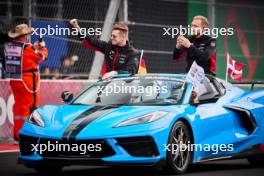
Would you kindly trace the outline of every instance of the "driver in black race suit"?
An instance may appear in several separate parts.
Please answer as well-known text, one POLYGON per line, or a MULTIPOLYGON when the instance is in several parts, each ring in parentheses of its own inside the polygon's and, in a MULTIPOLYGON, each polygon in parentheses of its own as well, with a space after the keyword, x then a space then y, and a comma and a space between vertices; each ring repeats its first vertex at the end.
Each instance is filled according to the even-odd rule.
MULTIPOLYGON (((129 43, 127 37, 128 39, 128 28, 126 24, 124 24, 118 23, 113 25, 111 36, 111 41, 107 42, 93 38, 92 37, 88 35, 83 39, 83 36, 80 36, 84 45, 88 48, 92 50, 102 52, 105 56, 105 60, 104 60, 106 67, 106 73, 102 76, 102 80, 103 79, 109 78, 116 74, 121 74, 128 73, 132 74, 132 75, 137 73, 139 64, 139 60, 140 52, 132 47, 129 43)), ((71 26, 79 31, 79 35, 81 29, 79 25, 78 24, 77 19, 72 19, 70 22, 71 26)))
POLYGON ((204 70, 206 74, 209 74, 215 76, 216 74, 216 40, 210 37, 211 36, 203 35, 203 33, 204 29, 208 27, 208 21, 206 17, 200 16, 196 16, 193 18, 192 25, 192 31, 193 35, 187 38, 181 35, 180 34, 178 38, 177 39, 176 45, 173 52, 173 58, 174 60, 178 60, 179 58, 186 57, 187 65, 186 71, 188 72, 194 60, 199 66, 201 66, 204 70))

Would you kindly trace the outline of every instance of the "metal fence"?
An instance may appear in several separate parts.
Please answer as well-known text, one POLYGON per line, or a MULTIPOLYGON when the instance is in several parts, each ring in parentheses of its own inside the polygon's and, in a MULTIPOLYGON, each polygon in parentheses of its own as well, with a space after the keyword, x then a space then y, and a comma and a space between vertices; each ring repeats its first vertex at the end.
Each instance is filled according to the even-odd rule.
MULTIPOLYGON (((47 25, 63 27, 69 27, 68 21, 73 18, 79 19, 81 27, 90 28, 102 28, 108 21, 105 22, 111 2, 118 1, 118 13, 114 18, 116 22, 120 21, 124 21, 129 24, 130 29, 129 34, 130 43, 136 48, 143 49, 148 72, 155 73, 180 73, 185 72, 185 61, 183 60, 176 62, 172 60, 172 51, 175 45, 175 38, 163 35, 164 32, 163 27, 176 27, 180 25, 187 26, 190 22, 192 16, 200 14, 208 16, 212 27, 225 27, 232 9, 236 12, 239 23, 248 40, 248 49, 253 59, 251 63, 246 50, 241 52, 238 43, 243 43, 242 39, 234 37, 229 38, 228 50, 235 60, 240 60, 248 65, 245 72, 245 77, 252 79, 263 79, 263 54, 263 44, 264 24, 260 17, 264 7, 259 1, 239 1, 235 0, 231 2, 226 0, 217 1, 213 0, 206 1, 200 0, 115 0, 42 0, 0 0, 0 27, 2 31, 22 21, 29 23, 34 27, 47 27, 47 25), (253 74, 250 78, 249 74, 253 74), (251 66, 255 64, 254 68, 251 66)), ((46 63, 41 64, 42 78, 51 79, 89 78, 89 74, 93 74, 100 71, 102 62, 94 62, 96 57, 94 52, 87 49, 82 45, 78 37, 70 35, 64 36, 60 35, 54 36, 43 36, 51 55, 46 63)), ((217 75, 224 78, 225 70, 225 38, 220 36, 217 40, 218 71, 217 75)), ((37 36, 32 36, 32 41, 36 40, 37 36)), ((236 27, 234 22, 231 26, 236 27)), ((242 50, 246 46, 241 46, 242 50)), ((98 38, 101 36, 93 36, 98 38)))

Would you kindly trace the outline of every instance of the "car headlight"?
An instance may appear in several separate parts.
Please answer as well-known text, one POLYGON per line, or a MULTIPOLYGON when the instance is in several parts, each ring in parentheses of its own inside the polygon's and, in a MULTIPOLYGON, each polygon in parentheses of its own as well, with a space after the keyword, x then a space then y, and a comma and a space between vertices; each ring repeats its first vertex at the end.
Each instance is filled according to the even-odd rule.
POLYGON ((156 111, 145 115, 133 118, 122 122, 116 125, 115 126, 115 127, 119 127, 135 125, 140 124, 149 123, 160 119, 168 114, 170 112, 164 111, 156 111))
POLYGON ((41 116, 37 110, 34 110, 30 116, 29 115, 28 121, 29 123, 43 127, 45 126, 44 120, 43 120, 41 116))

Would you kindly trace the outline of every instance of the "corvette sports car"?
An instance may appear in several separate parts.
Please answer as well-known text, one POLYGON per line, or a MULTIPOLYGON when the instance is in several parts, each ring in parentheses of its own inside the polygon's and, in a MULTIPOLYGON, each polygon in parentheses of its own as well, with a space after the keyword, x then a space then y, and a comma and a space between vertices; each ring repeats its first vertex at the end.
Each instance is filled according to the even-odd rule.
POLYGON ((88 87, 75 98, 68 90, 61 95, 66 105, 46 105, 35 110, 28 118, 20 132, 20 154, 18 161, 28 167, 35 168, 38 172, 59 171, 65 166, 74 165, 82 165, 139 166, 156 166, 178 174, 184 173, 190 164, 218 159, 247 158, 252 165, 263 166, 264 156, 264 90, 249 91, 237 87, 220 79, 207 75, 198 89, 194 89, 193 85, 186 81, 186 74, 148 74, 130 76, 126 75, 119 75, 113 78, 97 82, 88 87))

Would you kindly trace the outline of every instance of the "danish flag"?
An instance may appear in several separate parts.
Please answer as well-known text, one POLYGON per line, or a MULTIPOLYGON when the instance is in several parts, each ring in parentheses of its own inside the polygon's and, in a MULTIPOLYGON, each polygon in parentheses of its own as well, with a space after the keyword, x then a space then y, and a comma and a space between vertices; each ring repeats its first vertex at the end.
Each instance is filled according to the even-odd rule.
POLYGON ((242 63, 241 63, 237 61, 233 60, 229 54, 228 52, 227 54, 227 62, 226 77, 226 79, 228 75, 229 76, 234 80, 239 81, 242 79, 243 72, 243 68, 247 65, 242 63))

